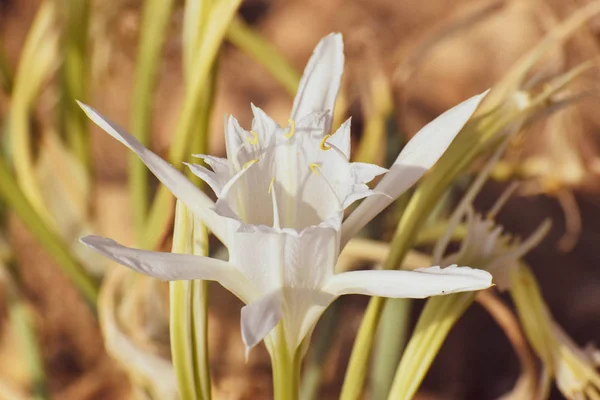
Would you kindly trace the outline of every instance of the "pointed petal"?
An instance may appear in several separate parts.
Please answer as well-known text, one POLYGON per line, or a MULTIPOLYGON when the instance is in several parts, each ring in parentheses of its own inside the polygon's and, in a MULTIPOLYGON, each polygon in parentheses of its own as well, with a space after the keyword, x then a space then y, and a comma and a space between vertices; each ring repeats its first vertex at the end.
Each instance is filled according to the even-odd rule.
POLYGON ((283 316, 282 308, 283 300, 280 290, 259 299, 245 306, 241 310, 241 323, 242 339, 246 348, 246 359, 250 350, 264 339, 275 327, 283 316))
POLYGON ((167 162, 151 151, 143 146, 136 138, 126 132, 108 119, 104 117, 92 108, 82 103, 77 102, 91 120, 106 132, 119 141, 135 153, 161 182, 180 200, 201 219, 212 232, 226 245, 226 232, 224 224, 221 223, 220 218, 212 210, 214 204, 211 199, 192 183, 180 172, 167 162))
POLYGON ((487 93, 487 91, 467 100, 442 114, 419 131, 409 142, 401 152, 387 174, 382 179, 374 190, 388 196, 373 196, 366 199, 348 218, 344 223, 343 239, 341 243, 345 243, 378 214, 409 188, 433 166, 446 150, 455 137, 467 122, 487 93))
POLYGON ((225 182, 230 179, 231 174, 230 165, 227 159, 208 155, 200 154, 196 154, 192 156, 202 160, 209 166, 219 179, 219 181, 225 182))
POLYGON ((194 175, 210 186, 213 191, 217 197, 219 197, 225 183, 219 180, 219 177, 215 173, 200 165, 184 162, 183 164, 187 166, 194 175))
MULTIPOLYGON (((341 34, 330 34, 321 40, 315 49, 312 56, 307 65, 300 83, 298 91, 294 101, 291 117, 294 120, 298 120, 312 112, 323 110, 330 110, 332 113, 340 86, 344 63, 343 42, 341 34)), ((329 122, 326 127, 325 133, 329 132, 331 123, 329 122)))
POLYGON ((419 269, 413 271, 391 270, 354 271, 342 273, 332 277, 323 289, 336 295, 357 294, 396 298, 423 298, 431 296, 460 292, 485 289, 492 285, 492 277, 487 271, 463 267, 452 266, 445 268, 435 267, 419 269))
POLYGON ((333 146, 343 154, 347 160, 350 160, 351 142, 351 118, 348 118, 336 131, 331 137, 327 139, 326 144, 333 146))
POLYGON ((259 141, 262 146, 266 146, 270 141, 272 137, 278 133, 281 128, 277 123, 273 120, 261 109, 253 104, 251 104, 251 107, 254 118, 252 122, 252 130, 257 133, 259 137, 259 141))
POLYGON ((253 294, 251 285, 242 273, 230 263, 212 258, 193 255, 158 252, 128 248, 111 239, 98 236, 87 236, 80 239, 83 244, 122 265, 140 273, 162 280, 187 280, 198 279, 216 281, 242 299, 249 299, 253 294))

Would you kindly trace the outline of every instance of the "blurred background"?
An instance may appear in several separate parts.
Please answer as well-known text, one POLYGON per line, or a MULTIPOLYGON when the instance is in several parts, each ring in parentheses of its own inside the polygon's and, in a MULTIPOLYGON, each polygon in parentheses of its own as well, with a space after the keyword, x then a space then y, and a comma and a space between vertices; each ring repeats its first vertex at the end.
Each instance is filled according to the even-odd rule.
MULTIPOLYGON (((148 99, 139 99, 135 87, 144 0, 82 1, 55 0, 54 19, 32 39, 32 28, 43 2, 32 0, 0 0, 0 56, 3 88, 0 92, 1 151, 8 170, 15 170, 16 182, 34 205, 19 163, 28 157, 41 209, 52 215, 46 221, 94 285, 101 288, 97 310, 80 292, 53 252, 41 245, 36 220, 27 221, 3 194, 0 236, 3 270, 0 303, 0 399, 30 399, 41 381, 49 398, 67 400, 154 398, 135 376, 114 353, 133 359, 140 353, 148 354, 155 378, 169 387, 173 378, 169 368, 168 285, 138 279, 125 271, 109 272, 114 266, 78 247, 77 236, 93 232, 130 244, 135 241, 134 214, 128 184, 129 169, 127 149, 88 123, 71 100, 77 96, 126 128, 131 126, 135 102, 149 103, 149 146, 160 155, 168 156, 186 88, 183 42, 184 1, 175 0, 166 20, 164 44, 156 62, 156 85, 148 99), (70 123, 78 124, 89 141, 90 156, 81 160, 68 132, 70 123), (107 327, 116 329, 115 340, 106 341, 107 327)), ((243 0, 235 19, 270 43, 291 66, 288 82, 300 73, 318 40, 331 31, 344 34, 346 65, 340 116, 351 116, 355 158, 388 166, 406 139, 441 112, 498 82, 512 65, 560 21, 587 2, 583 0, 328 0, 243 0)), ((600 159, 598 153, 600 126, 597 98, 593 95, 528 127, 517 139, 476 202, 477 209, 489 210, 512 178, 525 181, 497 218, 509 233, 528 235, 548 216, 553 222, 551 233, 527 257, 555 319, 581 347, 600 340, 600 159)), ((475 303, 452 330, 417 396, 423 399, 497 399, 510 390, 519 374, 519 362, 504 334, 485 311, 475 303)), ((251 101, 285 126, 293 98, 284 78, 278 79, 233 36, 227 36, 213 67, 214 97, 210 112, 208 153, 224 157, 223 114, 234 114, 245 128, 251 123, 251 101)), ((217 285, 210 285, 209 339, 215 399, 258 399, 272 396, 269 357, 261 345, 246 364, 239 329, 240 301, 217 285)), ((368 298, 346 297, 336 307, 339 322, 329 332, 333 340, 324 372, 320 398, 337 398, 353 341, 368 298)), ((597 60, 600 53, 600 20, 594 20, 563 46, 554 49, 543 61, 541 69, 556 74, 587 60, 597 60)), ((371 225, 365 235, 388 241, 398 216, 391 209, 371 225)), ((598 90, 594 74, 576 82, 585 91, 598 90)), ((170 224, 156 247, 168 251, 170 224)), ((408 324, 414 323, 423 302, 414 301, 408 324)), ((453 194, 463 191, 465 182, 458 181, 453 194)), ((221 252, 215 240, 211 253, 221 252)), ((552 398, 563 398, 553 389, 552 398)), ((152 192, 157 182, 148 181, 152 192)))

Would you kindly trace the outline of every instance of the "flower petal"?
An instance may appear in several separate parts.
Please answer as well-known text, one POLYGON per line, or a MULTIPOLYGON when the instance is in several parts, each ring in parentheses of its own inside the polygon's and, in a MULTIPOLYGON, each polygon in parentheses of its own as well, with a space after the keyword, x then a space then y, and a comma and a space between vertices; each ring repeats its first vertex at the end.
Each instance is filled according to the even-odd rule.
MULTIPOLYGON (((298 120, 314 111, 321 111, 330 110, 332 113, 340 86, 344 63, 343 42, 341 34, 330 34, 321 40, 315 49, 306 67, 302 78, 300 82, 299 89, 295 98, 291 115, 291 119, 298 120)), ((325 133, 329 132, 331 125, 331 118, 326 126, 325 133)))
POLYGON ((77 102, 91 120, 102 129, 134 152, 159 180, 180 200, 201 219, 204 224, 226 245, 226 231, 225 226, 221 221, 219 216, 212 211, 214 204, 211 199, 192 183, 180 172, 160 157, 145 147, 134 137, 126 132, 108 119, 104 117, 92 108, 80 102, 77 102))
POLYGON ((193 157, 202 159, 212 170, 212 171, 199 165, 183 163, 188 166, 193 173, 209 185, 217 196, 218 197, 221 191, 231 177, 231 172, 229 163, 227 159, 208 155, 198 154, 194 154, 193 157))
POLYGON ((283 316, 282 306, 283 300, 281 291, 276 291, 259 299, 245 306, 241 310, 241 325, 242 339, 246 348, 246 358, 248 358, 249 351, 268 335, 275 327, 283 316))
POLYGON ((252 113, 254 117, 252 123, 252 130, 257 133, 259 140, 259 144, 263 147, 267 146, 272 140, 274 135, 275 135, 281 131, 280 126, 273 120, 261 109, 253 104, 251 104, 252 113))
POLYGON ((455 137, 467 122, 487 93, 487 91, 467 100, 447 111, 421 129, 405 146, 388 172, 374 189, 377 192, 385 194, 387 196, 372 196, 363 201, 344 223, 343 238, 342 243, 344 244, 378 214, 409 188, 433 166, 446 150, 455 137))
POLYGON ((129 248, 118 243, 111 239, 98 236, 87 236, 80 239, 82 243, 118 263, 140 273, 162 280, 189 280, 198 279, 216 281, 243 300, 254 297, 253 287, 247 279, 234 265, 227 262, 207 257, 184 254, 158 252, 129 248))
POLYGON ((326 142, 327 145, 333 146, 344 155, 347 160, 350 160, 351 142, 351 118, 348 118, 336 131, 336 132, 329 137, 326 142))
POLYGON ((323 289, 336 295, 357 294, 396 298, 423 298, 431 296, 460 292, 485 289, 492 285, 492 277, 487 271, 463 267, 458 267, 454 265, 446 268, 434 267, 418 269, 412 271, 390 270, 355 271, 338 274, 332 277, 323 289))
POLYGON ((184 162, 183 164, 187 166, 194 175, 210 186, 213 191, 217 197, 219 197, 223 188, 227 182, 220 179, 220 177, 214 172, 198 164, 184 162))

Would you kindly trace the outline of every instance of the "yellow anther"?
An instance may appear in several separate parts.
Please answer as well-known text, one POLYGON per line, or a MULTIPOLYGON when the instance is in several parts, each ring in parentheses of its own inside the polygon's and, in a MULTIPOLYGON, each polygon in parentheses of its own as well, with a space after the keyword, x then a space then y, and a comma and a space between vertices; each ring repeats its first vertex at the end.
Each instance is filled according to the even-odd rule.
POLYGON ((285 138, 289 139, 294 135, 295 131, 295 122, 291 119, 288 120, 289 128, 289 132, 283 136, 285 136, 285 138))
POLYGON ((269 195, 272 192, 275 180, 275 178, 274 176, 271 180, 268 190, 269 195))
POLYGON ((328 140, 331 136, 331 134, 328 134, 324 136, 320 144, 321 151, 322 150, 330 150, 331 148, 331 146, 326 144, 327 138, 328 140))
POLYGON ((316 163, 312 163, 308 165, 312 172, 313 173, 317 176, 319 176, 320 172, 319 174, 320 165, 316 163))
POLYGON ((250 131, 251 136, 252 134, 252 139, 249 140, 249 142, 250 144, 255 145, 259 143, 259 138, 258 134, 254 131, 250 131))
POLYGON ((247 162, 243 165, 243 169, 245 169, 249 167, 253 164, 258 162, 260 160, 256 159, 252 159, 254 160, 251 160, 247 162))

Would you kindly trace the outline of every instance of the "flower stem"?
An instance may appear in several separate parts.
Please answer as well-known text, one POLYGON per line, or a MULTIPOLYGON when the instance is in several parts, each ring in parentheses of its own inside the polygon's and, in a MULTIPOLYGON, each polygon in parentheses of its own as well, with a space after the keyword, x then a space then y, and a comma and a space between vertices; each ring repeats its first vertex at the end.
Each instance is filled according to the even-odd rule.
MULTIPOLYGON (((456 176, 463 171, 483 152, 499 143, 497 137, 515 117, 514 113, 503 115, 499 118, 493 114, 472 119, 463 129, 442 157, 425 178, 411 199, 399 222, 390 247, 390 252, 383 265, 383 269, 396 269, 403 261, 416 240, 417 235, 437 201, 456 176)), ((352 400, 360 398, 367 372, 368 362, 378 326, 386 299, 377 297, 372 297, 358 332, 350 359, 340 398, 344 400, 352 400)))
MULTIPOLYGON (((179 388, 181 400, 211 400, 211 389, 210 370, 208 352, 208 309, 207 286, 205 281, 193 280, 195 281, 178 281, 170 282, 170 332, 172 357, 179 388)), ((172 252, 177 253, 203 255, 208 254, 208 238, 206 229, 192 215, 181 202, 177 202, 172 252)))
POLYGON ((280 323, 277 328, 277 333, 278 337, 277 344, 271 352, 271 356, 273 372, 274 400, 298 400, 299 396, 299 385, 302 356, 302 350, 297 350, 294 354, 290 354, 286 343, 282 325, 280 323))
POLYGON ((307 358, 307 363, 304 369, 302 384, 300 388, 300 400, 313 400, 319 398, 319 391, 323 376, 324 365, 330 352, 334 339, 341 315, 340 316, 341 306, 339 302, 334 302, 325 312, 317 328, 315 342, 309 350, 309 354, 307 358))
MULTIPOLYGON (((194 75, 186 78, 186 84, 187 88, 180 115, 178 119, 173 141, 168 156, 168 161, 172 164, 177 166, 181 164, 191 143, 191 139, 197 131, 198 114, 198 107, 203 98, 208 80, 222 42, 225 36, 227 29, 242 0, 224 0, 219 2, 211 9, 203 40, 193 58, 194 68, 194 75)), ((153 248, 159 241, 172 214, 172 208, 173 198, 169 191, 164 186, 160 186, 150 209, 146 225, 146 234, 144 240, 145 248, 153 248)))
POLYGON ((396 371, 389 394, 387 399, 398 399, 407 400, 412 399, 440 349, 451 329, 472 303, 475 296, 475 292, 466 292, 444 296, 434 297, 428 300, 420 316, 412 336, 408 344, 396 371))
POLYGON ((394 378, 394 370, 398 364, 405 348, 408 337, 407 330, 409 321, 411 301, 408 299, 389 299, 385 305, 382 317, 381 327, 378 333, 373 360, 370 390, 370 395, 373 400, 382 400, 386 399, 394 378))
MULTIPOLYGON (((155 86, 159 68, 161 51, 165 40, 174 2, 170 0, 155 0, 144 3, 139 49, 136 68, 131 120, 131 126, 132 132, 145 147, 149 144, 152 103, 152 93, 155 86)), ((133 205, 137 239, 141 242, 143 240, 144 226, 149 206, 148 183, 148 171, 146 166, 132 153, 129 163, 130 172, 129 179, 130 192, 133 205)))
POLYGON ((88 31, 90 19, 90 0, 64 0, 59 2, 65 23, 62 34, 62 50, 64 59, 61 72, 62 88, 62 94, 60 102, 61 122, 61 129, 65 134, 70 148, 88 173, 91 167, 91 150, 88 129, 88 120, 74 100, 87 101, 88 84, 89 58, 88 31))

